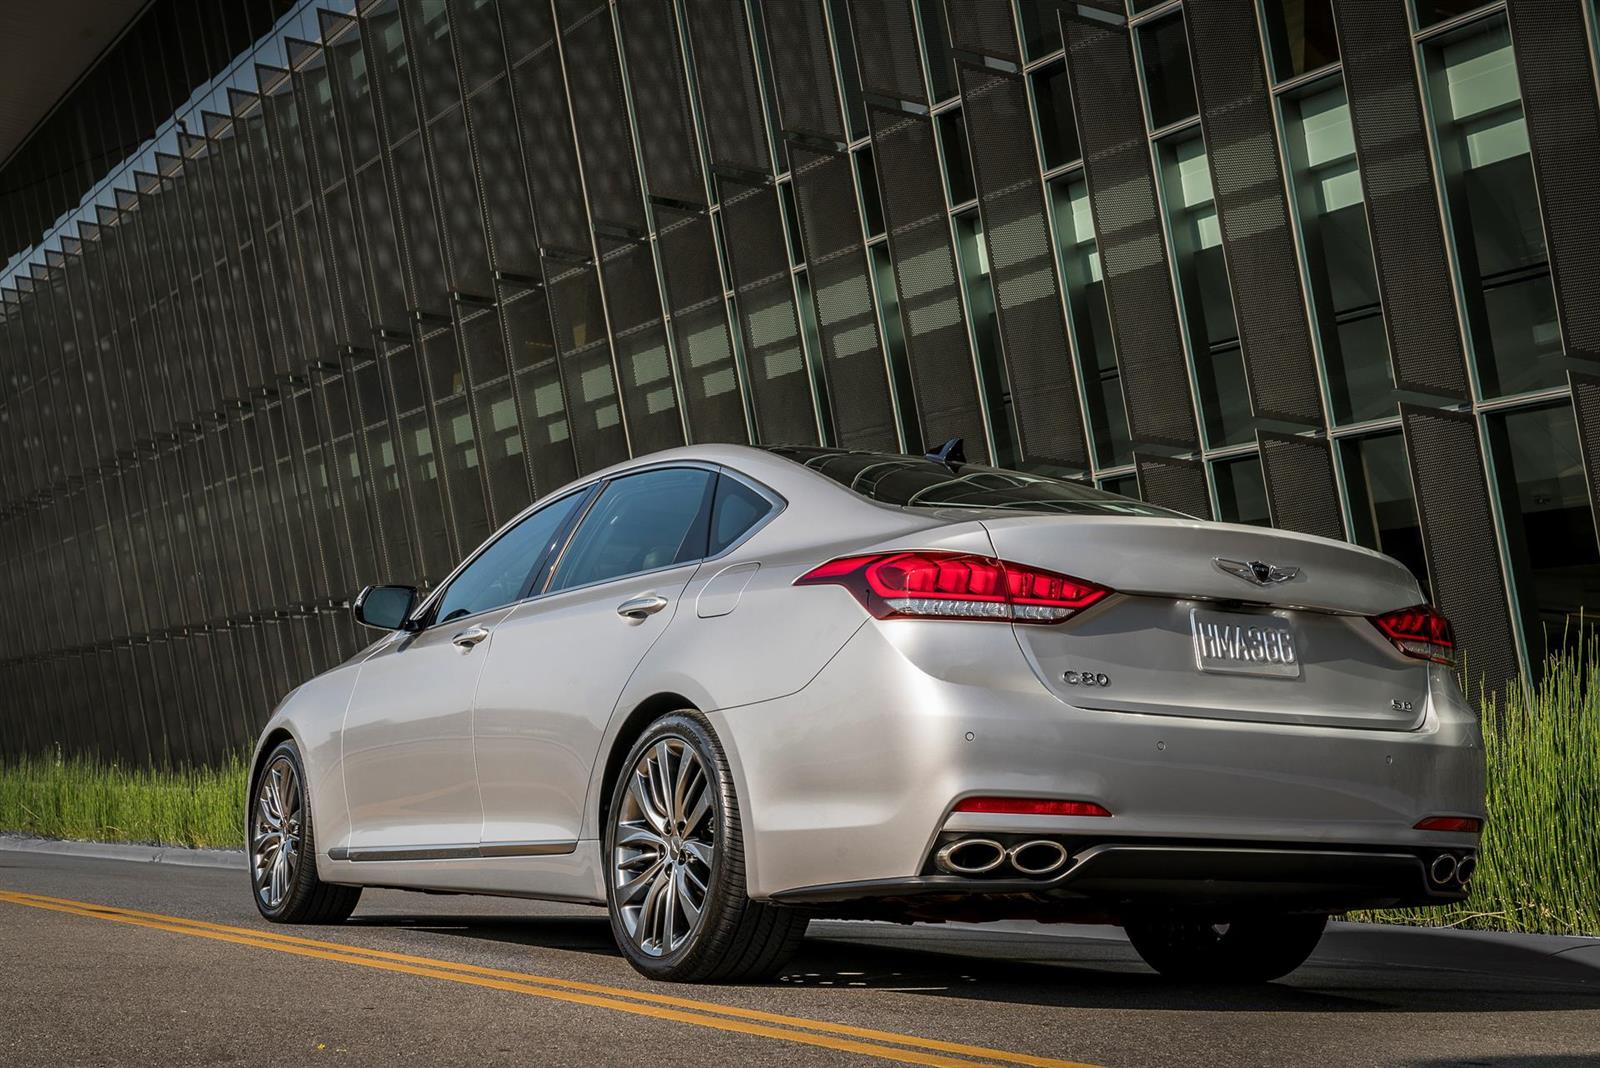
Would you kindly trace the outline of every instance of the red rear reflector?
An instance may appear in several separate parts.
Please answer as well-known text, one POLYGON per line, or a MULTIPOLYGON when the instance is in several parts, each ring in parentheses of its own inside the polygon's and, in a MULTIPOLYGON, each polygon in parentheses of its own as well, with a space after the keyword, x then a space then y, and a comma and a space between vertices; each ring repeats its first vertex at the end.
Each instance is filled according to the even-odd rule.
POLYGON ((1463 817, 1435 816, 1420 820, 1414 827, 1419 830, 1459 833, 1480 833, 1482 829, 1482 820, 1475 818, 1463 817))
POLYGON ((944 551, 910 550, 845 557, 826 562, 797 579, 795 585, 837 584, 845 587, 877 618, 955 619, 1035 623, 1058 623, 1108 596, 1111 591, 1099 585, 1038 568, 971 554, 944 551))
POLYGON ((969 797, 957 803, 953 811, 959 812, 1092 817, 1110 817, 1112 812, 1093 802, 1001 797, 969 797))
POLYGON ((1415 658, 1452 666, 1455 662, 1455 641, 1452 624, 1432 606, 1424 604, 1371 617, 1371 621, 1403 654, 1415 658))

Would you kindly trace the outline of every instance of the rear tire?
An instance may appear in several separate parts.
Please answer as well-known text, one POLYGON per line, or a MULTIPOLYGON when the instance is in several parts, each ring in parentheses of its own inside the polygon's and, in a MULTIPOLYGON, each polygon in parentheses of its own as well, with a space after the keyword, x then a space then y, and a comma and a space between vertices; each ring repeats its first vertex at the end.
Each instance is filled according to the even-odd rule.
POLYGON ((247 814, 252 898, 264 919, 277 923, 310 924, 338 924, 350 916, 359 901, 362 888, 325 883, 318 878, 312 811, 302 762, 295 743, 286 739, 270 752, 252 786, 247 814))
POLYGON ((667 715, 651 724, 630 750, 613 790, 607 815, 603 854, 608 910, 616 943, 632 965, 648 978, 681 982, 747 982, 772 976, 798 950, 809 920, 805 913, 751 900, 748 896, 740 815, 733 779, 723 749, 701 714, 689 710, 667 715))
POLYGON ((1327 924, 1327 915, 1271 914, 1240 919, 1224 925, 1180 916, 1154 916, 1128 920, 1124 931, 1140 956, 1164 977, 1178 982, 1251 984, 1268 982, 1283 977, 1303 964, 1315 949, 1327 924))

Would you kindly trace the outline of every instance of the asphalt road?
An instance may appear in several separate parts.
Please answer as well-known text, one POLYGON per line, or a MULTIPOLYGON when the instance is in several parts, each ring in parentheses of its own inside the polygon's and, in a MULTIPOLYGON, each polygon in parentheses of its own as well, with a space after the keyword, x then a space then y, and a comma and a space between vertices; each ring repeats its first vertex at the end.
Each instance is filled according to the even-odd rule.
POLYGON ((273 928, 256 917, 242 872, 0 852, 0 1065, 463 1064, 690 1066, 820 1065, 1370 1065, 1574 1068, 1600 1065, 1600 964, 1580 947, 1338 925, 1311 963, 1285 981, 1255 989, 1186 989, 1165 984, 1142 966, 1115 932, 1018 924, 942 928, 820 922, 781 981, 757 987, 667 986, 646 983, 616 954, 599 910, 516 901, 369 891, 350 923, 332 928, 273 928))

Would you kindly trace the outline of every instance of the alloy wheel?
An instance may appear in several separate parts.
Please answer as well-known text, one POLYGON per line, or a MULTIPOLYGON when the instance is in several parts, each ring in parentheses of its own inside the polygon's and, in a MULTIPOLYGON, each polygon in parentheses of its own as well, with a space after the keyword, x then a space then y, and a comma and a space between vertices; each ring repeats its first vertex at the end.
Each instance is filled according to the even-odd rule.
POLYGON ((293 887, 301 856, 303 798, 298 774, 292 761, 285 755, 280 755, 269 764, 258 783, 252 821, 252 867, 255 889, 262 904, 269 910, 276 910, 281 906, 293 887))
POLYGON ((646 955, 660 957, 681 948, 699 926, 706 905, 715 853, 715 788, 695 747, 682 738, 668 735, 642 754, 631 770, 627 789, 616 811, 610 870, 615 904, 629 937, 646 955))

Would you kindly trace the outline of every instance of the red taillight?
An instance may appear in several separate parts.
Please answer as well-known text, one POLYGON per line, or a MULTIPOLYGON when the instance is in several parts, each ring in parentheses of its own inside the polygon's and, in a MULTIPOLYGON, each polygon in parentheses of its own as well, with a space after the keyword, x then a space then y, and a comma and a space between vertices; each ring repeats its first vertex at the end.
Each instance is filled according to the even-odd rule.
POLYGON ((1107 596, 1111 591, 1098 585, 1037 568, 980 556, 949 551, 913 550, 838 558, 816 567, 795 581, 795 585, 836 584, 846 587, 877 618, 955 619, 1037 623, 1059 623, 1107 596))
POLYGON ((1482 829, 1482 820, 1476 818, 1447 816, 1436 816, 1422 819, 1415 826, 1416 830, 1437 831, 1455 833, 1480 833, 1482 829))
POLYGON ((1393 611, 1371 618, 1371 622, 1405 655, 1446 665, 1455 665, 1455 640, 1452 626, 1446 618, 1429 604, 1393 611))
POLYGON ((955 812, 1030 815, 1097 817, 1111 817, 1111 812, 1094 802, 1003 797, 969 797, 957 803, 954 808, 955 812))

